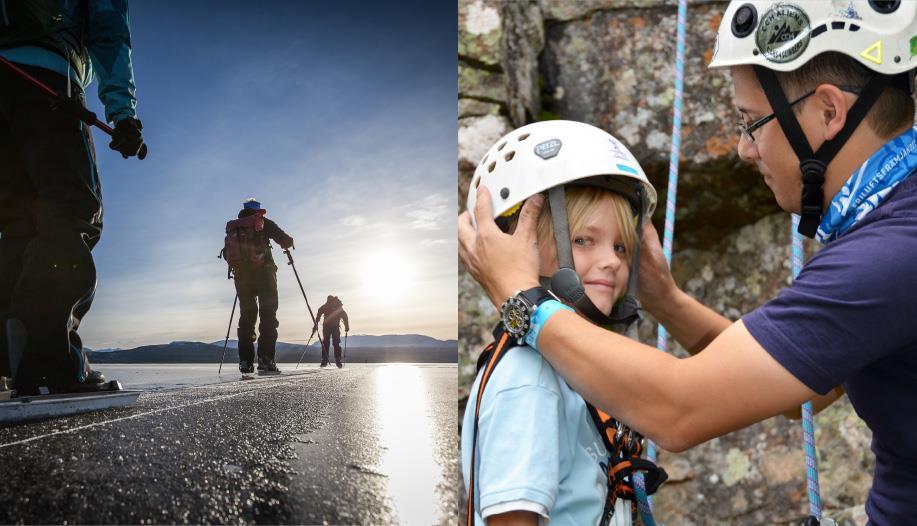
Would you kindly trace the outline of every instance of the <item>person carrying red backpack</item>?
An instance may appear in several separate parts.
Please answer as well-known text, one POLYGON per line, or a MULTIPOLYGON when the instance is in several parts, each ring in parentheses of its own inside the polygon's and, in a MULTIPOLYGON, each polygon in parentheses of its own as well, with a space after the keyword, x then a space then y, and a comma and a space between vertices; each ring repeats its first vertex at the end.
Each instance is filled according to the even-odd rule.
POLYGON ((279 323, 276 317, 278 298, 276 273, 277 268, 271 253, 270 239, 285 249, 293 247, 294 240, 275 223, 265 217, 266 211, 256 199, 250 198, 244 202, 238 218, 227 223, 223 255, 231 269, 240 306, 240 315, 237 333, 238 337, 239 367, 242 373, 254 373, 255 337, 255 323, 260 314, 260 323, 258 329, 258 371, 264 373, 280 373, 275 362, 275 348, 279 323))

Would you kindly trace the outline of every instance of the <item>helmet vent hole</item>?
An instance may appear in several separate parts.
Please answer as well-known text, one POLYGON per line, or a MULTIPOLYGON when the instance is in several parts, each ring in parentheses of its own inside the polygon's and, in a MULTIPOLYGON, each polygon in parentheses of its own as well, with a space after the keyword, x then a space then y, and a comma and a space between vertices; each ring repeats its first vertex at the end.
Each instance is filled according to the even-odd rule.
POLYGON ((899 8, 901 3, 900 0, 869 0, 869 5, 877 12, 881 14, 889 14, 895 12, 899 8))
POLYGON ((754 30, 757 25, 757 12, 755 8, 752 4, 744 4, 736 10, 735 14, 732 21, 731 28, 733 35, 738 38, 744 38, 750 35, 754 30))
POLYGON ((492 173, 494 170, 496 166, 496 161, 492 161, 488 167, 488 173, 492 173))
POLYGON ((831 26, 832 30, 841 30, 845 29, 846 23, 842 21, 835 21, 831 23, 831 26))
POLYGON ((474 189, 478 189, 480 185, 481 181, 481 177, 480 176, 476 176, 472 182, 472 186, 474 189))
POLYGON ((819 26, 812 30, 811 34, 811 38, 814 38, 826 32, 827 30, 827 24, 823 24, 819 26))
POLYGON ((497 151, 500 151, 506 146, 506 142, 503 142, 498 146, 497 151))
POLYGON ((520 142, 525 140, 531 135, 528 133, 526 133, 522 135, 517 139, 520 142))
POLYGON ((505 161, 510 161, 514 158, 515 152, 516 151, 509 151, 504 157, 505 161))
POLYGON ((757 56, 758 54, 759 56, 760 52, 756 47, 754 50, 753 48, 753 55, 757 56))
POLYGON ((488 155, 485 155, 480 164, 482 166, 486 164, 488 157, 488 155))
POLYGON ((854 32, 855 32, 859 31, 860 27, 859 25, 853 24, 851 23, 849 26, 849 31, 854 32))

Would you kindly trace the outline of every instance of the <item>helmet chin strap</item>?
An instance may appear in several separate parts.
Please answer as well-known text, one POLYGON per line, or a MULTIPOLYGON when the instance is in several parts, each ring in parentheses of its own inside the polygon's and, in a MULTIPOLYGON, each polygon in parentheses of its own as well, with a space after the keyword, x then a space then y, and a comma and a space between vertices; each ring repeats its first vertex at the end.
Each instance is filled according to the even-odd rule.
POLYGON ((587 295, 581 278, 575 270, 573 259, 565 197, 565 190, 563 186, 554 187, 548 190, 548 203, 551 211, 558 265, 559 269, 551 278, 541 277, 541 283, 561 299, 575 307, 580 313, 598 325, 611 328, 621 333, 642 317, 640 304, 636 297, 637 275, 639 260, 640 241, 642 237, 644 195, 639 183, 636 188, 639 204, 636 243, 629 276, 627 294, 616 303, 610 316, 605 314, 594 305, 587 295))
POLYGON ((824 193, 823 188, 827 167, 850 137, 879 97, 892 77, 887 75, 873 74, 856 101, 848 112, 844 128, 832 139, 824 142, 814 153, 781 87, 774 71, 760 66, 752 66, 785 135, 799 160, 802 174, 803 189, 801 199, 801 218, 798 229, 799 233, 810 238, 814 237, 821 220, 822 212, 824 208, 824 193))

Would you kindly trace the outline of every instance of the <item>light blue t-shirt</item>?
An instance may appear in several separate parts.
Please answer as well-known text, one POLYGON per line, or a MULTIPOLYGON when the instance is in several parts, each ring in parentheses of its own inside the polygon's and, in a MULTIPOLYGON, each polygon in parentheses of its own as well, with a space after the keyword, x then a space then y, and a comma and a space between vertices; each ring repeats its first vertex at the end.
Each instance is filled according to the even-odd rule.
MULTIPOLYGON (((521 502, 541 506, 548 513, 551 525, 593 525, 599 522, 606 498, 606 469, 601 465, 607 461, 607 451, 591 420, 582 397, 570 388, 541 355, 527 346, 510 348, 493 373, 483 396, 480 412, 475 474, 479 500, 475 507, 475 525, 484 526, 480 511, 489 508, 511 511, 500 504, 521 502)), ((463 479, 470 498, 474 498, 474 489, 468 488, 471 456, 475 403, 481 378, 480 373, 473 385, 465 413, 461 441, 463 479)))

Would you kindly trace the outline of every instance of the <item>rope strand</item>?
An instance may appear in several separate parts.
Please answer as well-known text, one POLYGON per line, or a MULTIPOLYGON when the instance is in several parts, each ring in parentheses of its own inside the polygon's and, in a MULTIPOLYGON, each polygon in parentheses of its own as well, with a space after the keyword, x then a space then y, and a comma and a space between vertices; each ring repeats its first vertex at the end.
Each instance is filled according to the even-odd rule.
MULTIPOLYGON (((801 408, 807 483, 807 490, 810 510, 810 514, 820 521, 822 517, 817 459, 814 437, 814 421, 813 410, 811 402, 805 402, 801 408)), ((791 254, 793 279, 795 280, 802 268, 804 259, 802 237, 798 232, 798 225, 801 217, 793 213, 792 218, 792 247, 791 254)))
MULTIPOLYGON (((686 39, 687 0, 679 0, 677 20, 675 78, 672 136, 670 152, 668 182, 663 240, 663 253, 667 264, 671 269, 672 252, 675 224, 676 198, 678 182, 681 141, 682 111, 684 88, 684 70, 686 39)), ((634 481, 639 511, 645 523, 655 525, 652 516, 652 497, 645 496, 644 483, 642 474, 637 474, 634 481)), ((664 352, 667 348, 668 338, 667 331, 660 323, 657 329, 657 348, 664 352)), ((655 444, 650 439, 647 450, 647 456, 651 461, 656 462, 657 452, 655 444)))

